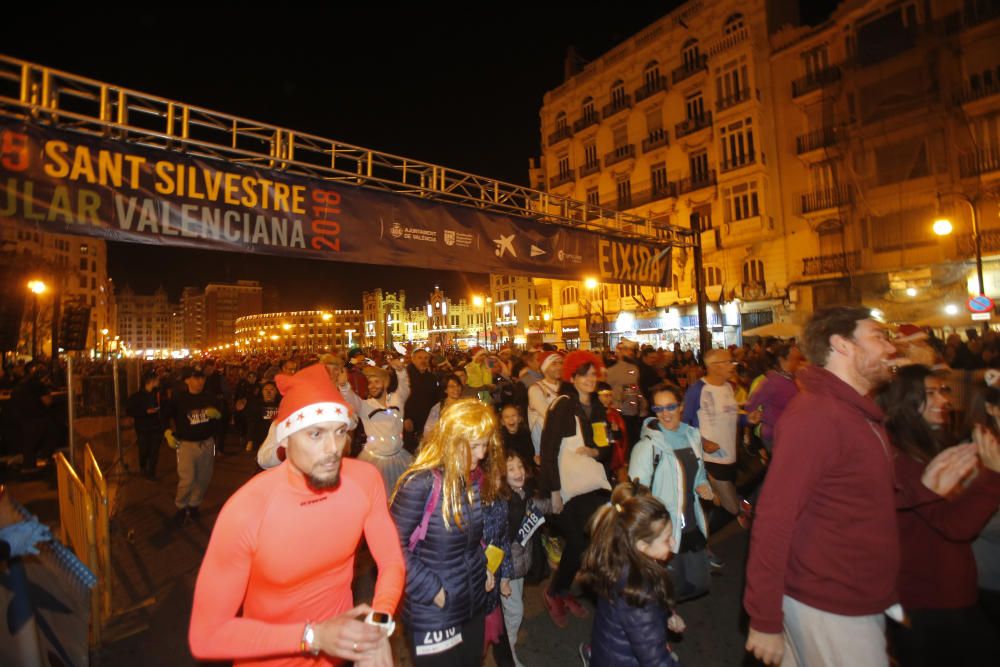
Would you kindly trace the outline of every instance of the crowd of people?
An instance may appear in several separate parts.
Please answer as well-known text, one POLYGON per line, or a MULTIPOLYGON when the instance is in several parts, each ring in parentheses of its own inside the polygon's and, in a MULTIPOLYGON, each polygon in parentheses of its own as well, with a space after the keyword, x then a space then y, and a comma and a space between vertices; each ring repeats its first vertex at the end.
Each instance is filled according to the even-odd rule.
POLYGON ((538 595, 556 630, 593 613, 591 641, 579 646, 584 665, 700 665, 699 657, 674 649, 686 626, 677 609, 711 591, 712 573, 727 567, 711 550, 711 537, 733 521, 751 532, 744 605, 750 623, 746 650, 768 665, 979 665, 992 663, 1000 633, 1000 377, 993 334, 943 341, 907 325, 891 329, 873 319, 867 309, 842 307, 814 313, 798 342, 773 340, 697 354, 651 348, 623 339, 613 352, 564 351, 547 344, 531 350, 409 350, 406 355, 356 348, 313 356, 211 359, 147 367, 125 408, 135 428, 141 472, 154 479, 162 442, 177 450, 177 523, 197 521, 216 458, 233 442, 256 456, 259 472, 231 496, 217 518, 196 586, 189 636, 195 658, 263 664, 393 664, 388 637, 399 623, 415 665, 480 665, 489 650, 497 666, 522 665, 518 639, 526 595, 538 595), (350 589, 358 550, 367 549, 377 566, 374 598, 358 605, 350 589), (978 369, 983 376, 954 403, 955 369, 978 369), (764 478, 747 480, 746 458, 757 459, 764 478))

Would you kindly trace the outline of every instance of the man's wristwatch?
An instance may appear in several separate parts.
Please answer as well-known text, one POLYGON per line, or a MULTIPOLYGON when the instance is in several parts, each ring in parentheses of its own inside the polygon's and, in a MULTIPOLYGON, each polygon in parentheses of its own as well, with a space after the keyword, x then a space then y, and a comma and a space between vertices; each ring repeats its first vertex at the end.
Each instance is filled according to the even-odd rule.
POLYGON ((319 655, 320 651, 315 642, 315 632, 312 623, 307 621, 300 643, 300 652, 309 654, 315 656, 319 655))
POLYGON ((390 614, 382 612, 370 611, 365 619, 365 623, 381 627, 386 630, 386 635, 391 636, 395 628, 395 622, 390 614))

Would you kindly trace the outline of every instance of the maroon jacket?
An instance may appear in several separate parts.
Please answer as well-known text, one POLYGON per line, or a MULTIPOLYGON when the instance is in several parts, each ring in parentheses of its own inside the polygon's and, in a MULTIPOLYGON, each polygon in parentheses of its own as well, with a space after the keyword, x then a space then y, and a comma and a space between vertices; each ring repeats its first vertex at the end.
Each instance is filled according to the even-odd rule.
POLYGON ((882 409, 824 368, 810 366, 798 374, 804 390, 791 401, 777 425, 773 457, 755 514, 744 601, 752 629, 774 634, 783 631, 782 596, 786 594, 805 604, 835 614, 856 616, 880 613, 898 601, 899 548, 893 475, 893 452, 882 423, 882 409))
MULTIPOLYGON (((935 500, 904 509, 900 508, 898 519, 902 557, 899 581, 900 600, 906 609, 953 609, 974 606, 977 600, 977 569, 971 545, 985 524, 996 511, 1000 500, 1000 474, 984 469, 970 487, 955 500, 945 500, 933 495, 935 500)), ((920 478, 927 465, 901 453, 897 456, 895 467, 898 487, 904 491, 923 488, 920 478)))

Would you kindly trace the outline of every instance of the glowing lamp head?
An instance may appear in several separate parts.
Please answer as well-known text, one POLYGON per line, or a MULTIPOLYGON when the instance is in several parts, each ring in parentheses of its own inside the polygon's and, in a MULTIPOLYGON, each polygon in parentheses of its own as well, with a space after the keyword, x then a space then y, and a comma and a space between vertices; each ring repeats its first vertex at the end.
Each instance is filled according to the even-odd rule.
POLYGON ((958 307, 953 304, 948 304, 945 308, 945 313, 948 315, 953 316, 958 314, 958 307))
POLYGON ((939 236, 945 236, 951 234, 953 230, 953 226, 950 220, 946 218, 942 218, 935 221, 932 227, 935 234, 939 236))
POLYGON ((33 280, 28 282, 27 286, 29 290, 33 293, 37 295, 41 294, 47 291, 47 285, 43 281, 39 280, 33 280))
POLYGON ((597 288, 598 282, 596 278, 592 277, 588 277, 584 279, 584 284, 587 289, 593 290, 597 288))

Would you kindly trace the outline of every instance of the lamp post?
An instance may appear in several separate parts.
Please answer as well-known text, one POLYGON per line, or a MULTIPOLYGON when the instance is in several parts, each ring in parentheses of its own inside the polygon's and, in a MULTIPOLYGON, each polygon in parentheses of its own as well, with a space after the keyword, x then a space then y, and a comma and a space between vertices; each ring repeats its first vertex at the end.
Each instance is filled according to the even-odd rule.
MULTIPOLYGON (((978 296, 985 296, 985 286, 982 253, 982 245, 976 199, 960 193, 956 195, 956 198, 966 203, 970 209, 972 223, 973 239, 977 276, 978 296)), ((939 218, 934 222, 932 227, 935 234, 939 236, 946 236, 952 233, 954 226, 948 218, 939 218)), ((985 332, 988 328, 988 323, 984 321, 982 326, 985 332)))
POLYGON ((109 328, 102 328, 100 331, 102 335, 102 357, 105 358, 107 357, 107 337, 109 332, 109 328))
POLYGON ((47 286, 43 281, 35 279, 28 282, 27 287, 33 296, 32 303, 32 322, 31 345, 31 356, 32 360, 36 359, 38 353, 37 338, 38 314, 38 300, 39 296, 47 291, 47 286))
MULTIPOLYGON (((489 297, 484 298, 482 295, 473 295, 473 305, 478 308, 482 308, 483 339, 483 347, 488 348, 487 339, 486 314, 486 304, 493 300, 489 297)), ((479 334, 477 329, 477 346, 479 343, 479 334)))
POLYGON ((589 277, 585 279, 585 285, 591 292, 592 300, 595 292, 600 286, 601 290, 600 296, 601 312, 601 324, 602 330, 601 337, 602 349, 608 350, 607 329, 603 288, 595 277, 589 277))

